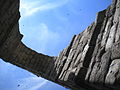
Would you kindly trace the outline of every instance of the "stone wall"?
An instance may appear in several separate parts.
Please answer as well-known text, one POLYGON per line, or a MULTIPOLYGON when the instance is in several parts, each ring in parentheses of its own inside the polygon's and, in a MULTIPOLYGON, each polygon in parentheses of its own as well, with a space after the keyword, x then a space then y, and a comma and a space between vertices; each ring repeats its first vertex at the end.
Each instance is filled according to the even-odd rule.
POLYGON ((0 56, 4 61, 9 62, 20 67, 29 71, 37 75, 52 81, 66 87, 76 90, 120 90, 120 0, 113 0, 111 5, 105 10, 98 12, 97 15, 95 22, 94 22, 84 31, 78 35, 75 35, 72 40, 68 47, 61 51, 58 57, 53 57, 38 53, 27 47, 21 42, 22 36, 19 31, 19 26, 18 21, 20 17, 19 8, 19 0, 1 0, 0 3, 0 36, 0 56))

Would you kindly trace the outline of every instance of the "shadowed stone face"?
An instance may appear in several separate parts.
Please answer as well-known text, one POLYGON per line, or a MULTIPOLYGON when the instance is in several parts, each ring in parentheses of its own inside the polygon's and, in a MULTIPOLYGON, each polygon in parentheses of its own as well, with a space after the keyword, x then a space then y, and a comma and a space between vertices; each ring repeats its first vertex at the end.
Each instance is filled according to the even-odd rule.
POLYGON ((105 81, 107 84, 113 84, 118 81, 119 83, 118 79, 119 81, 120 70, 119 72, 120 66, 120 59, 115 59, 114 62, 113 60, 111 64, 107 75, 105 81))
POLYGON ((37 75, 66 87, 76 90, 120 90, 120 49, 120 16, 120 1, 118 0, 113 0, 112 4, 105 10, 98 12, 97 15, 96 21, 91 24, 86 30, 79 34, 74 36, 71 42, 68 47, 63 50, 59 55, 58 57, 54 57, 45 55, 40 53, 38 53, 27 47, 21 42, 23 35, 20 34, 19 29, 19 24, 18 22, 20 17, 19 8, 19 0, 1 0, 0 3, 0 58, 1 58, 6 62, 8 62, 27 70, 37 75))

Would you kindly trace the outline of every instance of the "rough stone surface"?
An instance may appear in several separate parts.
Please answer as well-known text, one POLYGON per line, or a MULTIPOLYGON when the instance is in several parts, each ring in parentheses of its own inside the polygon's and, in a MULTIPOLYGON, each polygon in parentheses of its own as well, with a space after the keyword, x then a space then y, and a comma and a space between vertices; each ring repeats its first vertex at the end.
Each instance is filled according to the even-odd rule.
POLYGON ((1 0, 0 3, 0 58, 1 58, 6 62, 8 62, 27 70, 37 75, 66 87, 70 88, 74 90, 120 90, 120 0, 113 0, 111 5, 105 10, 98 12, 97 15, 95 22, 92 23, 86 30, 79 34, 74 36, 68 47, 64 49, 60 53, 58 57, 53 57, 38 53, 27 47, 21 42, 23 35, 20 34, 19 29, 19 24, 18 22, 20 17, 19 8, 19 0, 1 0))

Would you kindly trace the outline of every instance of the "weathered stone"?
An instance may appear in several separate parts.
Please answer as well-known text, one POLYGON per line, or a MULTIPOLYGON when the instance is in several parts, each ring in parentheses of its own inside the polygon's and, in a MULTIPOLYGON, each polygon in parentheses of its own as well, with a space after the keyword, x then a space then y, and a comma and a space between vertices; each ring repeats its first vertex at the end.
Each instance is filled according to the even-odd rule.
POLYGON ((104 46, 106 44, 108 36, 109 36, 110 31, 112 24, 113 17, 112 19, 112 17, 108 19, 105 29, 103 33, 102 41, 101 42, 101 46, 104 46))
POLYGON ((111 64, 107 75, 105 80, 105 84, 110 84, 111 85, 116 84, 114 83, 118 81, 119 83, 120 75, 120 59, 116 59, 114 60, 113 60, 111 64))
POLYGON ((111 61, 110 58, 111 53, 112 52, 108 51, 104 54, 102 54, 102 57, 99 63, 99 67, 97 68, 100 68, 95 71, 96 72, 95 76, 92 76, 96 79, 93 81, 100 84, 104 84, 105 77, 108 71, 109 65, 111 61))
POLYGON ((110 32, 106 45, 105 49, 106 49, 107 52, 107 49, 111 48, 111 47, 115 41, 115 35, 117 27, 117 24, 116 24, 112 26, 110 32))
POLYGON ((97 15, 95 23, 99 24, 99 23, 103 22, 104 19, 102 19, 106 17, 105 16, 106 10, 104 10, 102 11, 97 13, 97 15))
POLYGON ((118 25, 115 38, 115 42, 116 42, 120 40, 120 17, 118 18, 119 22, 118 20, 118 25))
POLYGON ((120 0, 113 0, 111 5, 105 10, 98 12, 97 15, 95 22, 94 22, 89 26, 88 26, 86 30, 79 34, 74 36, 67 48, 66 48, 62 51, 61 52, 58 57, 53 57, 38 53, 25 46, 21 41, 23 35, 20 34, 18 21, 20 17, 19 8, 19 0, 1 0, 0 3, 0 56, 4 61, 9 62, 20 67, 29 71, 37 75, 52 81, 66 87, 70 88, 74 90, 120 90, 120 36, 120 0))
POLYGON ((113 45, 111 51, 112 49, 111 53, 112 51, 111 58, 112 60, 117 59, 119 59, 120 57, 120 42, 118 42, 113 45))
POLYGON ((118 20, 120 16, 120 4, 119 0, 118 0, 116 4, 116 10, 115 11, 113 23, 119 22, 118 21, 118 20))

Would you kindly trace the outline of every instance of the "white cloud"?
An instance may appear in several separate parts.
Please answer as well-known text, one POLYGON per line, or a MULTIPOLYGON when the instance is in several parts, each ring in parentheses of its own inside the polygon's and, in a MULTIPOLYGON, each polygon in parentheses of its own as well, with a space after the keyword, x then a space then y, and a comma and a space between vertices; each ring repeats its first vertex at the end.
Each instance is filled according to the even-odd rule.
POLYGON ((19 88, 16 90, 37 90, 41 88, 42 86, 46 85, 48 81, 43 79, 39 77, 35 77, 37 76, 33 77, 30 77, 18 80, 20 83, 21 81, 19 88))
POLYGON ((49 54, 47 53, 51 50, 52 52, 55 47, 56 45, 57 47, 60 42, 61 38, 61 37, 60 33, 50 30, 51 29, 47 26, 48 25, 44 23, 40 23, 38 26, 34 27, 30 26, 32 27, 28 27, 30 28, 23 31, 24 35, 23 42, 29 47, 39 52, 41 52, 47 54, 49 54), (30 31, 30 32, 28 31, 29 29, 30 31), (33 42, 35 43, 32 43, 33 42))
POLYGON ((39 42, 41 44, 38 44, 37 48, 40 47, 40 50, 39 48, 40 52, 46 53, 48 50, 50 48, 54 48, 54 45, 55 47, 57 43, 58 45, 60 38, 60 34, 56 32, 51 31, 45 23, 41 23, 38 28, 38 29, 35 29, 38 31, 35 31, 35 33, 36 37, 34 38, 38 41, 35 43, 39 42), (50 44, 53 45, 51 47, 50 44), (48 47, 48 46, 49 45, 49 48, 46 47, 48 47), (39 29, 39 32, 38 30, 39 29), (51 43, 52 42, 52 44, 51 43))
POLYGON ((37 76, 30 73, 29 72, 29 77, 23 78, 19 78, 17 77, 22 76, 18 74, 22 74, 26 75, 25 74, 22 70, 22 73, 18 73, 18 72, 21 70, 17 68, 17 67, 7 63, 4 63, 0 58, 0 77, 2 78, 0 83, 0 87, 3 88, 5 89, 3 90, 10 90, 8 89, 15 90, 39 90, 42 86, 46 85, 48 81, 40 77, 37 77, 37 76), (9 86, 8 84, 6 88, 5 85, 9 83, 9 86), (8 78, 8 74, 10 75, 8 78), (20 85, 19 87, 16 85, 20 85), (8 82, 9 80, 10 82, 10 83, 8 82), (16 72, 17 71, 17 74, 16 72), (13 73, 15 74, 12 74, 13 73), (4 86, 1 86, 2 85, 4 86))
POLYGON ((38 37, 39 35, 39 40, 40 38, 43 42, 46 42, 51 39, 52 40, 53 39, 57 39, 59 36, 59 34, 55 32, 52 32, 52 31, 48 29, 48 27, 45 23, 41 23, 38 29, 39 29, 39 32, 35 34, 37 34, 38 37), (45 41, 43 41, 43 40, 44 40, 45 41))
POLYGON ((43 81, 42 83, 38 84, 35 86, 34 86, 28 90, 38 90, 39 89, 46 84, 47 84, 47 81, 43 81))
POLYGON ((63 0, 51 2, 46 2, 48 3, 41 4, 41 1, 37 2, 39 1, 26 2, 23 0, 21 0, 20 9, 20 10, 22 14, 22 16, 28 16, 32 15, 37 12, 40 11, 42 11, 54 9, 62 6, 68 3, 69 0, 63 0))

